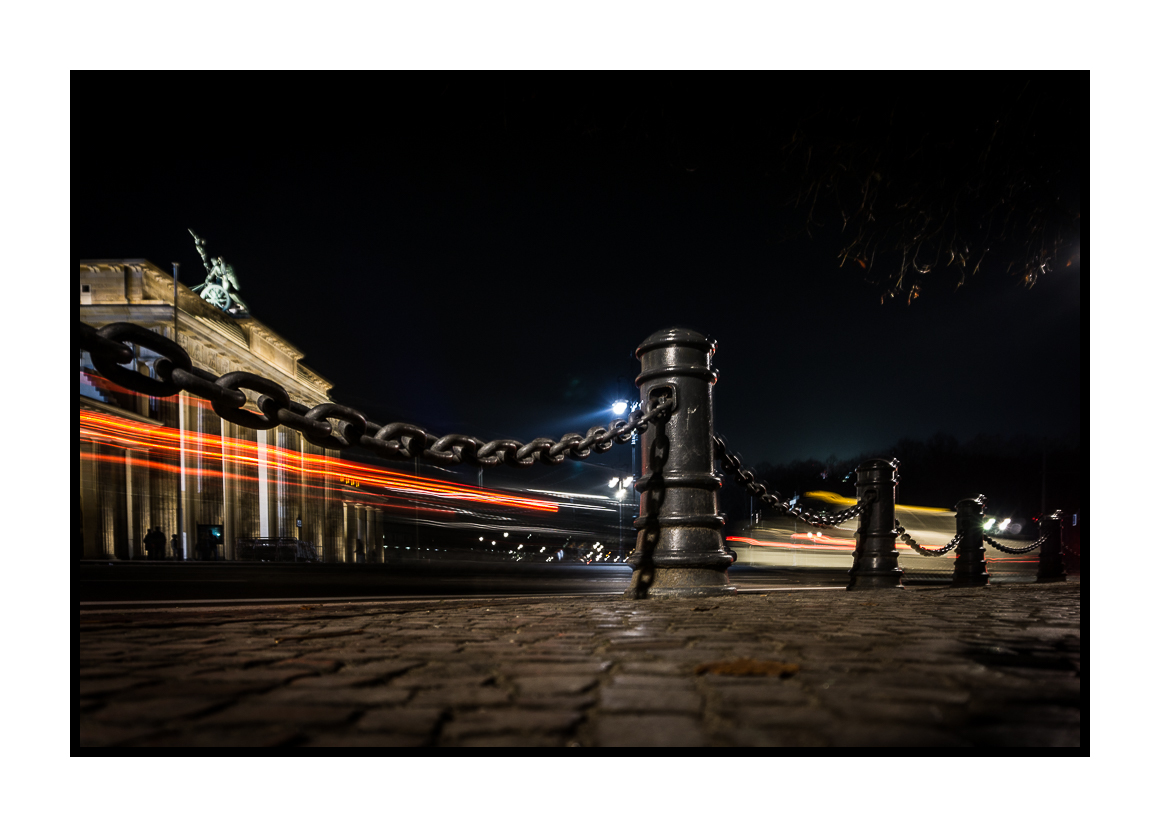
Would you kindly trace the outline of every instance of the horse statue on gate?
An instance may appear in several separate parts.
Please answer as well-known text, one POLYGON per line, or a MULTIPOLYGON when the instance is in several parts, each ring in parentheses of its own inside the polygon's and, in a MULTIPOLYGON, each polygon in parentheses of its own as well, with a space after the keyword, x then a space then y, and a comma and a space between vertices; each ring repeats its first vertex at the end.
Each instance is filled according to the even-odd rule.
POLYGON ((204 300, 234 317, 243 318, 249 317, 249 309, 238 295, 239 283, 233 268, 220 257, 209 258, 206 253, 206 240, 198 236, 195 231, 189 229, 208 276, 204 282, 192 288, 204 300))

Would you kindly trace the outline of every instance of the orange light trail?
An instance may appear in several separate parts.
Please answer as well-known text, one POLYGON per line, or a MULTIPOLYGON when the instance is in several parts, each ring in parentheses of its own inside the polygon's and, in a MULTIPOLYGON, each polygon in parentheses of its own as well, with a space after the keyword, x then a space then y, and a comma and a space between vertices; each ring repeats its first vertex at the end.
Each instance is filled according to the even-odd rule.
MULTIPOLYGON (((361 492, 364 486, 385 489, 396 494, 419 495, 556 513, 557 503, 399 473, 383 468, 324 455, 302 453, 266 445, 267 468, 284 471, 289 477, 300 476, 305 484, 308 479, 330 480, 341 486, 341 479, 358 480, 361 492)), ((97 412, 82 409, 80 413, 80 438, 111 447, 153 453, 159 457, 176 458, 181 450, 181 434, 178 429, 149 425, 97 412)), ((257 469, 259 464, 258 443, 187 431, 185 437, 185 451, 187 462, 199 460, 205 465, 200 474, 210 478, 222 476, 221 465, 223 458, 236 463, 239 467, 257 469)), ((151 460, 132 460, 136 464, 173 470, 173 466, 151 460)), ((252 480, 257 478, 244 475, 229 475, 234 478, 252 480)), ((99 459, 110 458, 85 455, 99 459)))

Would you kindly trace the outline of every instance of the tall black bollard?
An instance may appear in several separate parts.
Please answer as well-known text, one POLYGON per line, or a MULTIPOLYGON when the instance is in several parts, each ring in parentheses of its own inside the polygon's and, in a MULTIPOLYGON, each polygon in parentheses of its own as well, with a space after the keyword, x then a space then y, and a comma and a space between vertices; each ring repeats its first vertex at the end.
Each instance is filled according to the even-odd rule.
POLYGON ((672 416, 645 431, 642 437, 642 476, 635 486, 641 494, 640 515, 633 524, 638 530, 636 550, 628 561, 634 572, 625 595, 632 598, 715 596, 735 594, 725 571, 733 561, 724 544, 724 516, 718 513, 718 491, 723 483, 714 470, 712 398, 710 393, 718 374, 710 368, 715 342, 691 330, 672 327, 649 336, 635 352, 643 367, 635 382, 640 389, 642 409, 649 410, 659 401, 675 395, 678 407, 672 416))
POLYGON ((986 500, 982 494, 961 500, 956 506, 956 532, 962 535, 957 552, 951 586, 983 586, 988 584, 989 576, 986 567, 982 524, 986 500))
POLYGON ((1062 553, 1061 531, 1062 533, 1061 512, 1042 515, 1040 522, 1040 536, 1046 538, 1040 548, 1036 582, 1049 582, 1066 580, 1066 576, 1062 553))
POLYGON ((872 459, 858 466, 856 487, 858 499, 867 501, 868 505, 861 515, 857 532, 853 566, 847 590, 894 588, 903 588, 901 581, 903 574, 897 563, 895 520, 894 516, 897 479, 897 463, 883 459, 872 459))

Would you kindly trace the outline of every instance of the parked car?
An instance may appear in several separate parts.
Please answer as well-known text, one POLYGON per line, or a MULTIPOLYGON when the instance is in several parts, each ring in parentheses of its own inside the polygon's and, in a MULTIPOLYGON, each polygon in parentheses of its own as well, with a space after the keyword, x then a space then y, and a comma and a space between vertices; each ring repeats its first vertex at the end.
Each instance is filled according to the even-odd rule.
POLYGON ((236 544, 236 559, 243 561, 303 562, 319 562, 319 556, 314 546, 310 541, 281 537, 279 538, 255 538, 237 539, 236 544))

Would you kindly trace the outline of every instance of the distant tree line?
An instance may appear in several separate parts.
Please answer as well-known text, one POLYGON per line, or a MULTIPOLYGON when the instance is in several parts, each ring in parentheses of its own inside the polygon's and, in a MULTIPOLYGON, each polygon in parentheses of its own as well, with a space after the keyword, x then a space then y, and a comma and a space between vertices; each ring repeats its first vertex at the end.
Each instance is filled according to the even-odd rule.
MULTIPOLYGON (((960 499, 979 493, 986 494, 989 514, 1020 515, 1025 521, 1039 514, 1045 501, 1048 510, 1080 511, 1086 499, 1087 470, 1086 447, 1079 434, 1042 441, 1024 436, 1006 437, 982 434, 963 443, 947 433, 938 433, 926 440, 902 439, 886 449, 844 459, 832 456, 824 461, 813 459, 777 464, 761 462, 753 466, 758 479, 787 499, 811 491, 824 490, 851 497, 855 496, 856 468, 864 461, 877 457, 899 460, 897 499, 900 504, 953 508, 960 499)), ((720 499, 730 523, 747 522, 751 512, 749 494, 732 480, 727 480, 720 499)))

